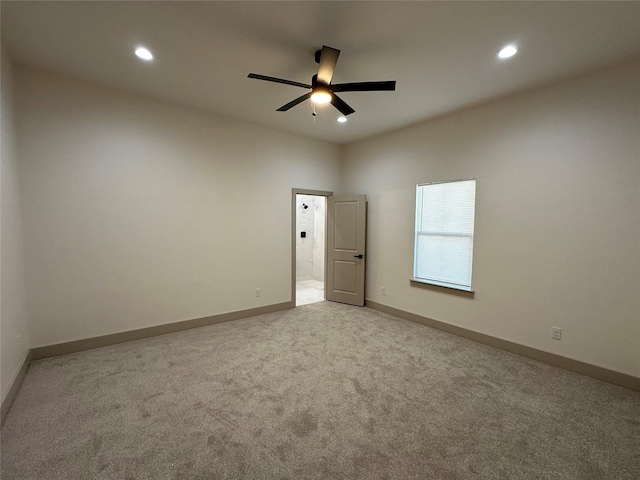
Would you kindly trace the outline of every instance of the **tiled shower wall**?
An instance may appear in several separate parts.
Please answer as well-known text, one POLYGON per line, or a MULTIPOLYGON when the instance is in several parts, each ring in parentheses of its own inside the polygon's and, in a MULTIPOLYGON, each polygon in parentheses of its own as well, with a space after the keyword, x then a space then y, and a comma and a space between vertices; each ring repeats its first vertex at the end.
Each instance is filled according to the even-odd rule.
POLYGON ((314 279, 312 280, 324 281, 325 222, 325 208, 326 200, 323 196, 297 195, 296 228, 296 263, 297 281, 314 279), (306 238, 301 238, 301 232, 306 232, 306 238), (307 205, 306 210, 303 205, 307 205))

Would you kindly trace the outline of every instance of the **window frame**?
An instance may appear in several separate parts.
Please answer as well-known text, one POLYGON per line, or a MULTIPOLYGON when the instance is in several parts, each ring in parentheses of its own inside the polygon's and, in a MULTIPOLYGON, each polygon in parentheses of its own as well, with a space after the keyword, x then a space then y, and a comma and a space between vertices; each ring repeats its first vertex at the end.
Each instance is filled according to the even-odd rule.
POLYGON ((416 186, 414 221, 414 244, 413 267, 413 274, 410 280, 410 285, 437 291, 456 294, 460 296, 474 298, 473 281, 473 261, 475 230, 475 218, 476 202, 477 182, 477 178, 463 178, 453 180, 430 182, 418 184, 416 186), (473 230, 471 234, 460 232, 459 234, 454 232, 447 232, 445 236, 471 238, 471 249, 470 253, 471 257, 469 264, 469 285, 452 282, 441 281, 417 276, 418 242, 420 235, 426 235, 418 230, 419 223, 422 218, 418 218, 418 214, 421 208, 418 204, 420 198, 419 189, 430 185, 435 185, 473 181, 474 194, 473 201, 473 230))

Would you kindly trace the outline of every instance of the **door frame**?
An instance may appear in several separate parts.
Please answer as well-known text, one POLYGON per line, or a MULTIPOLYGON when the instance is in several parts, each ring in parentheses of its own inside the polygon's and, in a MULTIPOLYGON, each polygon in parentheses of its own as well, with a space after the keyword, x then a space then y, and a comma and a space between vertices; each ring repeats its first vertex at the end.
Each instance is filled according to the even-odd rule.
MULTIPOLYGON (((292 210, 291 245, 292 254, 291 273, 291 301, 294 308, 296 305, 296 280, 297 276, 296 269, 296 243, 297 237, 296 233, 297 207, 297 194, 329 197, 333 195, 333 192, 317 190, 304 189, 296 188, 292 188, 292 201, 291 206, 292 210)), ((325 273, 325 289, 326 287, 327 254, 327 242, 325 241, 324 251, 325 273)), ((325 209, 325 237, 326 235, 326 231, 327 213, 325 209)))

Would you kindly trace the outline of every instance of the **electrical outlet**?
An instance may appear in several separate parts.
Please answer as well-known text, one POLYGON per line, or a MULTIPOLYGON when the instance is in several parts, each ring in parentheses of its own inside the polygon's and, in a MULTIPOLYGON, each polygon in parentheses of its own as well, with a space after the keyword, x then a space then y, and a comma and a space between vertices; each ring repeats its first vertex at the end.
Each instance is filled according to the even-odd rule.
POLYGON ((16 344, 19 351, 22 350, 22 341, 21 336, 22 335, 18 334, 16 336, 16 344))
POLYGON ((256 291, 256 297, 261 297, 261 288, 257 288, 256 291))
POLYGON ((551 327, 551 333, 550 337, 553 339, 557 340, 561 340, 562 333, 562 329, 558 327, 551 327))
POLYGON ((386 287, 382 286, 381 289, 381 295, 384 296, 386 295, 386 287))

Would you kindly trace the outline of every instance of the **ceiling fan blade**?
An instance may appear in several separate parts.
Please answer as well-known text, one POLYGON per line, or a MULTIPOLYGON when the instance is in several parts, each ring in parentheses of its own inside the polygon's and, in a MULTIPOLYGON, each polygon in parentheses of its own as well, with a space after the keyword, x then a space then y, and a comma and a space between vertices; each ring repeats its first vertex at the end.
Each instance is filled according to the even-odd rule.
POLYGON ((272 82, 285 84, 295 86, 306 88, 312 88, 312 86, 307 84, 302 83, 283 79, 258 74, 250 73, 247 78, 250 78, 268 81, 272 82))
POLYGON ((348 83, 331 85, 331 90, 335 92, 369 91, 395 91, 396 81, 377 81, 375 82, 364 82, 348 83))
POLYGON ((347 104, 336 95, 332 94, 331 104, 337 109, 345 116, 346 116, 355 112, 355 110, 347 104))
POLYGON ((310 92, 306 94, 301 96, 286 104, 276 110, 277 111, 286 111, 304 101, 310 98, 312 94, 312 92, 310 92))
POLYGON ((326 85, 330 84, 340 52, 341 51, 324 45, 321 50, 319 67, 317 77, 318 82, 326 85))

